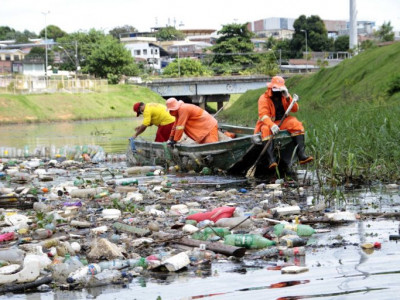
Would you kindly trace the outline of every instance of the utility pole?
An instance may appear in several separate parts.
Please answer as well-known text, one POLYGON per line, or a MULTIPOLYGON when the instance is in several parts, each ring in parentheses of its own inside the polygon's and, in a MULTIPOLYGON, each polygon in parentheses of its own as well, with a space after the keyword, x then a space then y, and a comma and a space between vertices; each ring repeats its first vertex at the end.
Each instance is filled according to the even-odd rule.
POLYGON ((76 72, 76 77, 79 69, 78 49, 78 43, 76 39, 75 44, 75 56, 76 72))
POLYGON ((45 12, 42 12, 42 13, 45 17, 45 80, 46 90, 48 86, 48 73, 47 75, 48 67, 48 57, 47 34, 47 14, 48 14, 51 12, 49 11, 45 12))
POLYGON ((303 29, 302 28, 301 32, 305 32, 305 43, 306 51, 305 49, 306 53, 306 72, 308 72, 308 53, 307 38, 307 30, 303 29))

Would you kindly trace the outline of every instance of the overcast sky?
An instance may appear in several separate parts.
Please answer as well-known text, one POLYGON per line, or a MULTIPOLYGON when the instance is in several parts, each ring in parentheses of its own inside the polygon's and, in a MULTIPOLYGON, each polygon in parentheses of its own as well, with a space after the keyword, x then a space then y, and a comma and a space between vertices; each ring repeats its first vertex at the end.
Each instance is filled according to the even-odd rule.
MULTIPOLYGON (((81 30, 86 31, 92 28, 106 32, 114 28, 129 25, 133 26, 140 31, 149 31, 151 27, 171 25, 181 29, 214 29, 219 30, 223 25, 235 22, 240 23, 273 17, 297 18, 303 14, 307 16, 317 15, 326 20, 349 20, 349 0, 336 0, 332 1, 318 0, 231 0, 227 1, 219 0, 203 0, 199 1, 181 0, 44 0, 0 0, 0 26, 8 26, 19 31, 28 30, 38 33, 45 27, 45 19, 48 25, 55 25, 69 33, 81 30), (46 18, 43 12, 49 12, 46 18)), ((396 31, 400 31, 400 0, 357 0, 358 20, 375 21, 378 27, 389 20, 396 31)))

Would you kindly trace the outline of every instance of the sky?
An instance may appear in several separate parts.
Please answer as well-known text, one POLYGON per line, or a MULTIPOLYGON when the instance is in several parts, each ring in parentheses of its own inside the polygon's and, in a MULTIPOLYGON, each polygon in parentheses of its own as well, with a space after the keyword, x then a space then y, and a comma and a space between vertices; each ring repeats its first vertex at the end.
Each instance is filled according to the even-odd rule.
MULTIPOLYGON (((296 18, 303 14, 307 16, 318 15, 324 20, 349 20, 349 14, 350 0, 336 0, 332 1, 318 0, 232 0, 228 1, 218 0, 204 0, 198 1, 180 0, 51 0, 0 0, 0 26, 8 26, 19 31, 29 30, 38 34, 46 25, 55 25, 67 33, 79 31, 87 31, 93 28, 107 32, 116 27, 127 25, 133 26, 140 31, 150 31, 151 27, 170 25, 180 29, 211 29, 220 30, 224 24, 250 22, 271 17, 296 18)), ((374 21, 378 27, 389 20, 395 31, 400 31, 400 0, 357 0, 357 20, 362 21, 374 21)))

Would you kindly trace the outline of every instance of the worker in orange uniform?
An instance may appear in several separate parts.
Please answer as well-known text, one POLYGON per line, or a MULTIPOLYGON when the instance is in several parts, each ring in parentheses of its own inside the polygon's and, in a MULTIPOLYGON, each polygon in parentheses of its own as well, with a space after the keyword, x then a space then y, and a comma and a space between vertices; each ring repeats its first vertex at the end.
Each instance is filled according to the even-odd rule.
MULTIPOLYGON (((288 115, 279 128, 277 124, 279 124, 292 100, 292 98, 287 89, 283 78, 275 75, 267 85, 267 89, 265 93, 259 97, 258 104, 258 112, 259 118, 256 124, 255 133, 261 132, 262 140, 266 141, 270 139, 279 132, 280 129, 288 131, 291 135, 294 142, 297 147, 297 154, 300 164, 305 164, 312 161, 313 157, 305 154, 304 133, 304 128, 301 122, 296 119, 298 118, 288 115)), ((269 169, 277 168, 277 163, 273 151, 273 143, 271 143, 266 151, 269 162, 269 169)), ((298 103, 295 103, 292 108, 291 112, 297 112, 299 108, 298 103)))
POLYGON ((188 104, 174 98, 169 98, 166 102, 167 109, 169 110, 170 114, 176 118, 174 126, 172 130, 168 144, 173 146, 175 144, 179 141, 184 133, 189 137, 199 144, 218 142, 218 127, 217 120, 207 112, 201 108, 193 104, 188 104))
POLYGON ((164 105, 156 103, 148 103, 138 102, 134 104, 133 109, 137 114, 137 117, 143 113, 143 124, 135 128, 136 133, 133 136, 134 139, 146 130, 147 127, 153 125, 158 126, 158 129, 156 133, 155 142, 164 142, 168 141, 173 125, 175 121, 175 118, 169 114, 164 105))

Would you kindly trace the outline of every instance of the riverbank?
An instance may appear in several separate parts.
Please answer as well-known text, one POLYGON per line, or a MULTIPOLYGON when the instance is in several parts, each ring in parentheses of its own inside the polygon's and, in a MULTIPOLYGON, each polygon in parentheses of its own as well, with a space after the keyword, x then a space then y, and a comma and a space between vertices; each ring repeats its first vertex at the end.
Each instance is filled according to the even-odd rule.
POLYGON ((59 121, 68 121, 100 119, 118 118, 133 117, 132 107, 133 103, 141 101, 146 102, 164 102, 163 98, 145 87, 129 85, 106 86, 101 92, 81 93, 72 94, 68 93, 21 95, 0 94, 0 124, 31 123, 59 121))
MULTIPOLYGON (((287 80, 287 85, 291 94, 298 94, 300 98, 299 102, 300 110, 295 114, 298 119, 302 121, 306 131, 307 152, 314 156, 315 160, 310 168, 323 171, 333 185, 339 185, 343 183, 351 184, 362 182, 400 180, 400 172, 398 165, 400 158, 400 151, 398 145, 400 138, 400 121, 398 117, 400 110, 400 78, 397 67, 400 63, 400 42, 390 46, 374 49, 364 52, 349 60, 345 60, 334 68, 324 69, 315 74, 308 76, 296 76, 287 80)), ((219 115, 226 123, 254 126, 258 117, 257 112, 257 102, 260 95, 264 93, 266 89, 260 89, 247 92, 226 111, 219 115)))

